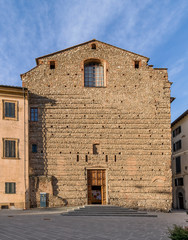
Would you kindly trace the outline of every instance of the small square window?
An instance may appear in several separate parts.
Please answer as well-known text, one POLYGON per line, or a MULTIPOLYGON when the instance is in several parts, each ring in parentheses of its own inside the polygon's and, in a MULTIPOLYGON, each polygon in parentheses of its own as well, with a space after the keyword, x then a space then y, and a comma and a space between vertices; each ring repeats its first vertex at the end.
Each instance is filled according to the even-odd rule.
POLYGON ((30 108, 30 120, 33 122, 37 122, 38 120, 38 108, 32 108, 34 107, 30 108))
POLYGON ((6 119, 13 120, 17 119, 17 102, 12 101, 8 101, 4 100, 3 103, 3 119, 6 119))
POLYGON ((32 144, 32 153, 37 153, 37 144, 32 144))
POLYGON ((3 139, 3 149, 4 149, 3 153, 3 157, 6 158, 18 158, 18 140, 10 139, 3 139))
POLYGON ((135 61, 135 69, 138 69, 140 64, 139 65, 139 61, 135 61))
POLYGON ((175 186, 183 186, 184 185, 183 178, 179 178, 175 179, 175 186))
POLYGON ((96 155, 100 153, 100 144, 93 144, 93 154, 96 155))
POLYGON ((16 192, 16 183, 14 182, 6 182, 5 185, 5 193, 8 194, 15 194, 16 192))
POLYGON ((183 178, 178 178, 178 186, 183 186, 184 185, 183 180, 183 178))
POLYGON ((50 61, 50 69, 55 69, 55 61, 50 61))
POLYGON ((92 44, 91 47, 92 49, 96 49, 96 44, 92 44))

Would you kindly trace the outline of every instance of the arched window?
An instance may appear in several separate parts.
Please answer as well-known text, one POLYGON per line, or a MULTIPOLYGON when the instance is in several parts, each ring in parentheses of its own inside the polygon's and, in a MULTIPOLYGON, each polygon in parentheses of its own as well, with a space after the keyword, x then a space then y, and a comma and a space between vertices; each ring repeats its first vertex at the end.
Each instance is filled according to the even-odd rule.
POLYGON ((92 49, 96 49, 96 44, 92 44, 91 47, 92 49))
POLYGON ((84 86, 87 87, 103 87, 104 85, 104 67, 100 61, 93 61, 91 62, 86 62, 84 65, 84 86))

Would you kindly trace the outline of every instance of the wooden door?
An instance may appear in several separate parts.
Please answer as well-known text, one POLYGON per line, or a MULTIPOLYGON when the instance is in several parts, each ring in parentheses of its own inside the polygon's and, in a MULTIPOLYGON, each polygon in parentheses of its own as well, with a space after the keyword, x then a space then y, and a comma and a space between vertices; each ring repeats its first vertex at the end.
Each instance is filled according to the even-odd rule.
POLYGON ((87 173, 88 192, 88 204, 100 204, 105 205, 106 203, 106 173, 104 169, 95 169, 91 170, 88 170, 87 173), (98 194, 99 196, 101 192, 101 201, 98 200, 100 200, 100 196, 95 202, 93 195, 93 191, 98 191, 98 194), (92 190, 95 189, 97 190, 92 190))
POLYGON ((179 203, 179 209, 184 209, 184 204, 183 195, 180 191, 178 195, 179 203))

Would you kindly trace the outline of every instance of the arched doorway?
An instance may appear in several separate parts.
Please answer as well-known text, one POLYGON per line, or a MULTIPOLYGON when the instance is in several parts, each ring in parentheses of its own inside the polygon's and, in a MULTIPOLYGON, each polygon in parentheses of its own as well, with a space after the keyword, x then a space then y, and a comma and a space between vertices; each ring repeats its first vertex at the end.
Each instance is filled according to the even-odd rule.
POLYGON ((178 208, 180 209, 184 209, 184 202, 183 193, 179 192, 178 195, 178 206, 179 204, 178 208))

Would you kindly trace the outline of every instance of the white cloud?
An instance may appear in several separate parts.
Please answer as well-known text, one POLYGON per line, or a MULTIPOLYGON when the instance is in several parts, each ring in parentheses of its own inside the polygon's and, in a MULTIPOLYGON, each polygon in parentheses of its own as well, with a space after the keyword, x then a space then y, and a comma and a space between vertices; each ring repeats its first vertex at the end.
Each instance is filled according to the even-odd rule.
POLYGON ((37 2, 35 1, 29 3, 29 7, 26 3, 26 1, 21 1, 9 0, 3 1, 1 0, 0 5, 0 13, 2 20, 0 23, 0 30, 1 34, 0 41, 0 84, 13 85, 21 85, 20 74, 30 69, 36 64, 34 59, 40 55, 40 52, 44 53, 48 53, 49 47, 52 43, 52 35, 46 33, 47 28, 50 26, 50 20, 48 20, 48 14, 50 9, 46 1, 37 2), (33 3, 37 3, 37 5, 33 3))
POLYGON ((79 43, 95 38, 99 38, 102 33, 107 31, 106 26, 107 28, 109 22, 115 17, 116 12, 120 11, 122 5, 122 1, 108 0, 102 0, 104 1, 99 0, 91 1, 93 0, 84 1, 78 0, 80 1, 69 1, 69 4, 66 5, 64 10, 62 12, 64 2, 61 2, 61 5, 59 7, 59 2, 56 3, 56 8, 58 5, 57 16, 57 21, 59 25, 58 44, 61 47, 64 43, 66 46, 70 46, 79 43))
POLYGON ((185 68, 185 63, 186 63, 188 59, 188 54, 187 57, 184 57, 180 59, 178 59, 175 63, 170 66, 168 76, 169 74, 169 78, 172 80, 175 79, 178 74, 185 68))
POLYGON ((156 1, 156 2, 147 0, 149 1, 126 1, 129 2, 127 9, 125 8, 124 16, 121 16, 121 18, 116 25, 115 28, 114 34, 110 37, 113 42, 117 42, 123 47, 129 50, 143 54, 147 51, 147 54, 152 52, 158 45, 165 42, 177 29, 182 19, 187 13, 186 9, 188 9, 188 1, 181 1, 181 5, 178 1, 172 3, 168 1, 156 1))
MULTIPOLYGON (((138 53, 145 55, 153 51, 158 45, 164 43, 176 31, 187 12, 188 2, 183 0, 179 1, 165 1, 161 0, 157 1, 149 0, 94 0, 58 0, 54 1, 42 0, 34 0, 30 1, 20 0, 0 0, 0 13, 1 17, 0 28, 1 37, 0 38, 0 84, 6 83, 20 85, 19 74, 28 70, 35 65, 34 59, 42 55, 46 54, 95 38, 138 53)), ((176 73, 181 70, 177 65, 176 73)))
POLYGON ((84 0, 72 0, 68 2, 62 1, 56 1, 56 9, 57 9, 55 17, 57 26, 56 27, 60 30, 57 34, 57 44, 59 49, 70 46, 95 38, 108 42, 126 49, 132 51, 145 55, 145 53, 149 54, 160 44, 165 43, 178 28, 184 16, 186 16, 188 8, 188 2, 184 0, 173 2, 167 0, 165 1, 160 1, 146 0, 142 1, 138 0, 101 0, 94 1, 90 0, 82 1, 84 0))

